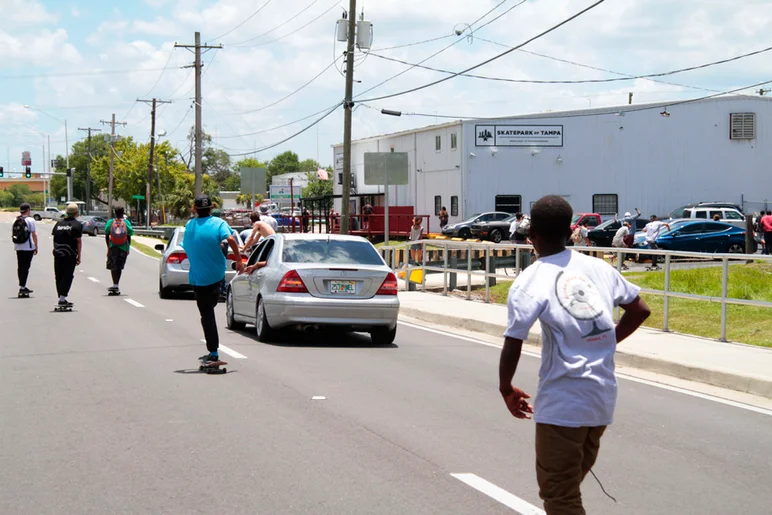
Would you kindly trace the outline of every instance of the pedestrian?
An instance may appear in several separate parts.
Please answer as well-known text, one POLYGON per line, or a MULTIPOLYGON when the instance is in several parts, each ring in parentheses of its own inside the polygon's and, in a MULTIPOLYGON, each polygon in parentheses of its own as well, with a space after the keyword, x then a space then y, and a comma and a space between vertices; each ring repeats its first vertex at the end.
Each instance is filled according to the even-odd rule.
MULTIPOLYGON (((611 246, 614 248, 626 248, 627 246, 625 240, 631 232, 631 224, 626 219, 622 223, 620 228, 616 232, 614 237, 613 237, 611 246)), ((629 269, 625 263, 625 255, 620 253, 621 257, 623 271, 629 269)), ((616 255, 616 254, 612 254, 611 261, 613 265, 616 255)))
POLYGON ((440 224, 439 224, 441 229, 445 227, 448 224, 449 220, 449 214, 445 206, 442 206, 439 215, 438 214, 440 224))
POLYGON ((269 206, 264 204, 260 206, 259 210, 260 214, 260 220, 265 223, 269 224, 274 231, 274 233, 278 232, 278 223, 274 217, 270 215, 270 210, 269 206))
POLYGON ((107 247, 107 262, 106 267, 111 273, 113 285, 107 289, 111 294, 120 294, 119 286, 120 280, 131 246, 131 238, 134 234, 133 226, 130 221, 125 218, 125 209, 117 206, 114 210, 114 218, 107 221, 105 228, 105 239, 107 247))
POLYGON ((575 246, 580 247, 591 246, 588 236, 589 232, 588 226, 590 221, 586 219, 581 222, 577 226, 573 232, 570 237, 573 242, 575 246))
MULTIPOLYGON (((656 242, 663 227, 667 227, 667 231, 671 229, 670 225, 664 222, 658 220, 656 215, 652 215, 650 223, 645 226, 644 230, 646 243, 648 248, 653 250, 658 248, 656 242)), ((658 269, 658 256, 653 254, 651 256, 651 269, 658 269)))
POLYGON ((302 217, 303 231, 304 233, 308 233, 310 229, 310 226, 311 214, 308 209, 304 206, 302 213, 302 217))
POLYGON ((244 268, 238 244, 229 225, 222 219, 211 216, 212 202, 206 194, 196 198, 192 211, 196 217, 187 222, 182 246, 185 250, 190 263, 189 274, 189 281, 194 290, 195 297, 200 316, 208 353, 198 358, 205 363, 219 363, 219 340, 214 309, 220 299, 221 284, 225 277, 226 259, 221 250, 220 243, 225 239, 236 258, 235 265, 238 272, 242 273, 244 268))
MULTIPOLYGON (((623 217, 621 221, 623 222, 628 222, 632 227, 635 223, 635 222, 641 215, 640 209, 636 207, 635 210, 636 214, 634 216, 629 212, 625 212, 623 217)), ((616 214, 613 220, 618 221, 617 215, 616 214)))
POLYGON ((27 297, 34 292, 27 287, 27 282, 31 265, 33 258, 38 253, 38 240, 35 221, 31 216, 31 208, 30 204, 25 202, 20 205, 20 214, 15 221, 12 227, 12 237, 17 257, 17 270, 19 285, 18 297, 27 297))
POLYGON ((369 224, 370 218, 373 213, 373 207, 368 201, 363 208, 363 229, 369 229, 369 224))
MULTIPOLYGON (((424 238, 423 237, 422 217, 414 217, 413 224, 410 233, 410 241, 417 242, 424 238)), ((412 261, 416 264, 422 261, 422 252, 420 243, 414 243, 411 247, 410 253, 412 261)))
POLYGON ((76 219, 79 213, 77 203, 68 203, 65 212, 65 218, 57 222, 52 231, 53 241, 54 268, 57 293, 59 297, 58 305, 62 307, 71 307, 75 305, 67 300, 74 277, 75 267, 81 264, 82 236, 82 224, 76 219))
POLYGON ((613 420, 617 389, 614 367, 614 355, 617 345, 633 333, 651 313, 639 294, 640 288, 630 283, 606 262, 566 249, 566 243, 571 231, 572 208, 561 196, 547 196, 536 202, 531 210, 531 240, 540 257, 529 269, 517 276, 508 294, 508 325, 499 364, 500 392, 510 413, 518 419, 530 419, 532 415, 535 421, 536 477, 547 515, 584 514, 580 485, 598 457, 601 436, 613 420), (530 395, 511 384, 521 355, 523 341, 538 318, 542 327, 542 359, 535 407, 529 404, 530 395), (625 311, 618 324, 614 323, 614 306, 620 306, 625 311))
POLYGON ((525 244, 530 230, 530 219, 520 212, 515 214, 515 220, 510 225, 509 231, 510 233, 509 237, 512 242, 519 244, 525 244))
POLYGON ((772 255, 772 211, 767 210, 765 215, 761 219, 759 223, 761 230, 764 235, 765 251, 767 255, 772 255))

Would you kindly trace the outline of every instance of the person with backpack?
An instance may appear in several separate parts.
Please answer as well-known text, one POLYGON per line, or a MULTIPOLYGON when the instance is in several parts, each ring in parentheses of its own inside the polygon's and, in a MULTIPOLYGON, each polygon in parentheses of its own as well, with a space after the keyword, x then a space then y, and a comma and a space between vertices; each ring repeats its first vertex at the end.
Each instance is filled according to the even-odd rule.
POLYGON ((20 214, 15 221, 12 228, 12 238, 17 256, 17 267, 19 283, 18 297, 28 297, 33 291, 26 287, 27 281, 33 257, 37 254, 38 243, 35 220, 30 216, 31 206, 27 202, 20 205, 20 214))
POLYGON ((105 239, 107 247, 107 261, 106 268, 111 271, 113 285, 108 288, 108 292, 115 294, 119 294, 119 283, 126 260, 130 252, 131 244, 131 237, 134 233, 133 227, 130 221, 124 217, 125 211, 123 207, 116 207, 114 211, 114 218, 109 220, 105 226, 105 239))
POLYGON ((52 233, 54 249, 53 250, 55 278, 60 307, 70 307, 74 306, 67 299, 74 277, 75 267, 81 263, 82 237, 82 224, 76 219, 79 213, 78 205, 74 203, 69 203, 66 208, 66 217, 55 224, 52 233))

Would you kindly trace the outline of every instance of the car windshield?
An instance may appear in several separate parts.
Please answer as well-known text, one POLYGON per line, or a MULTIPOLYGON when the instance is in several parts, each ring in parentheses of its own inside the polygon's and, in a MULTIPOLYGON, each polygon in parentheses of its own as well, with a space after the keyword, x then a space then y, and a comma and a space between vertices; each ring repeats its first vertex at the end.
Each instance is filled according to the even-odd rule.
POLYGON ((475 219, 482 215, 480 214, 482 213, 477 213, 466 219, 465 222, 470 222, 475 221, 475 219))
POLYGON ((329 264, 362 265, 383 265, 384 263, 381 257, 372 245, 366 241, 344 240, 326 240, 316 239, 310 240, 298 239, 285 241, 283 253, 283 262, 288 263, 329 264))
POLYGON ((683 222, 678 222, 670 223, 670 231, 665 227, 663 227, 659 234, 660 236, 669 234, 673 232, 683 228, 687 224, 694 222, 681 221, 683 222))
POLYGON ((511 222, 515 221, 516 217, 516 215, 513 215, 501 221, 504 222, 511 222))
POLYGON ((572 217, 571 224, 571 225, 575 225, 580 219, 582 215, 580 214, 576 214, 572 217))

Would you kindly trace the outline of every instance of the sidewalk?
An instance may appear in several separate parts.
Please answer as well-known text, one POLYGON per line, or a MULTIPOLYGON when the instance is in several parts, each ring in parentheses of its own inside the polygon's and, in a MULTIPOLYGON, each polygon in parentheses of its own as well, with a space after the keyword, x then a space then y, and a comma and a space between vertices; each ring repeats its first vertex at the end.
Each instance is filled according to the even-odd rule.
MULTIPOLYGON (((772 349, 739 344, 719 342, 696 337, 642 328, 619 345, 615 358, 618 365, 632 367, 756 395, 772 398, 772 349)), ((478 332, 501 338, 506 328, 507 306, 471 301, 429 293, 415 292, 400 292, 400 314, 427 322, 478 332)), ((537 323, 529 333, 528 344, 541 346, 541 328, 537 323)))

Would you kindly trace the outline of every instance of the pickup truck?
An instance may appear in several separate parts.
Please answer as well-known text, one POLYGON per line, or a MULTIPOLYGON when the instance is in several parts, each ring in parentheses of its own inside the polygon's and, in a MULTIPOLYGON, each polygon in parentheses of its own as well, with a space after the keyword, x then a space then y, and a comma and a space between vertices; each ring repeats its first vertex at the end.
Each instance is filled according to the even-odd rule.
POLYGON ((50 206, 41 211, 32 211, 31 215, 36 221, 40 221, 42 219, 47 219, 58 220, 63 217, 66 214, 57 207, 50 206))

